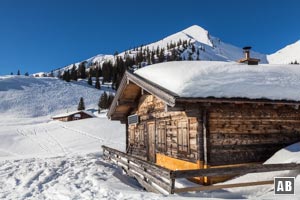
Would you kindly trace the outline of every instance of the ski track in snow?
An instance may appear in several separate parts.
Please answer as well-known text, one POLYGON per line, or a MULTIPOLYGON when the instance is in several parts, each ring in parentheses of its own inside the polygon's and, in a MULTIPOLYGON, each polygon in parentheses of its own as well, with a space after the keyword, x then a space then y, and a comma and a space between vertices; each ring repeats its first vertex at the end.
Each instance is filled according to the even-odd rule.
POLYGON ((53 154, 48 146, 42 143, 40 139, 37 138, 39 137, 34 137, 30 136, 33 135, 37 136, 36 130, 34 128, 33 131, 28 130, 26 134, 26 131, 21 129, 17 129, 17 133, 22 136, 29 138, 32 142, 38 144, 38 146, 46 152, 52 154, 53 154))
POLYGON ((69 152, 66 147, 65 147, 51 134, 49 134, 47 129, 44 129, 44 132, 56 143, 64 154, 64 155, 68 155, 69 153, 69 152))
MULTIPOLYGON (((78 129, 71 128, 65 125, 61 125, 61 127, 65 129, 70 130, 73 132, 86 136, 90 138, 98 140, 102 142, 106 141, 104 138, 98 137, 90 134, 86 132, 77 130, 78 129)), ((110 143, 118 144, 123 145, 122 143, 113 141, 110 141, 110 143)))

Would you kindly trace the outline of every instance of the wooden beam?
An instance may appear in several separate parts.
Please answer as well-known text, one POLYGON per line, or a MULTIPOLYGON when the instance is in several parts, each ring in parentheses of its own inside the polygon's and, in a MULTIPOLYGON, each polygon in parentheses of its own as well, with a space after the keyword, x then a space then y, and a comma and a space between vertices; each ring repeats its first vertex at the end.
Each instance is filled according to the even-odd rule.
POLYGON ((141 95, 149 95, 150 93, 144 89, 142 87, 141 91, 141 95))
POLYGON ((130 176, 136 179, 139 184, 146 190, 149 192, 158 193, 160 193, 160 191, 150 184, 146 182, 141 178, 137 176, 137 175, 132 172, 128 170, 127 173, 130 176))
POLYGON ((243 183, 227 184, 218 185, 206 186, 193 187, 181 188, 177 188, 173 189, 174 194, 175 193, 178 193, 194 191, 202 191, 215 190, 227 188, 241 187, 250 186, 264 185, 268 184, 272 184, 275 182, 272 180, 268 180, 270 181, 266 181, 250 182, 243 183))
POLYGON ((179 97, 177 98, 176 99, 176 103, 224 103, 243 104, 268 104, 287 105, 299 105, 300 103, 300 101, 280 100, 259 99, 239 98, 217 98, 211 97, 203 98, 199 97, 194 98, 184 97, 179 97))
POLYGON ((159 85, 152 82, 136 74, 133 74, 127 71, 126 70, 126 75, 129 80, 137 85, 143 89, 156 96, 168 104, 172 106, 176 105, 175 104, 175 100, 178 95, 164 88, 159 85))
POLYGON ((148 172, 141 169, 142 168, 138 166, 133 163, 133 164, 129 161, 125 162, 127 161, 122 160, 122 158, 121 158, 115 157, 117 158, 112 158, 115 159, 123 165, 128 166, 128 170, 133 172, 136 176, 140 176, 142 178, 146 178, 148 182, 150 182, 149 181, 154 183, 166 191, 170 191, 170 187, 172 187, 166 183, 160 176, 159 178, 159 172, 155 171, 152 171, 148 172), (158 176, 155 176, 155 174, 158 174, 158 176))
POLYGON ((124 106, 133 107, 137 107, 137 104, 135 100, 131 99, 119 99, 117 102, 117 106, 124 106))
POLYGON ((124 119, 122 118, 126 118, 126 115, 121 113, 116 113, 112 115, 111 118, 112 119, 114 119, 119 118, 117 119, 121 118, 124 119))
POLYGON ((161 176, 168 179, 170 176, 170 174, 171 170, 167 169, 146 161, 131 155, 125 153, 109 147, 102 145, 103 150, 108 151, 108 152, 116 154, 124 157, 130 161, 131 161, 140 165, 140 166, 144 166, 146 168, 150 169, 154 171, 159 171, 160 175, 161 176))
POLYGON ((300 170, 300 164, 290 163, 286 163, 288 164, 265 164, 267 165, 259 164, 255 164, 247 166, 228 167, 212 168, 207 169, 185 170, 181 170, 173 171, 170 173, 170 177, 173 178, 189 178, 193 177, 212 176, 221 176, 234 175, 252 173, 257 173, 274 171, 293 170, 300 170))
POLYGON ((120 98, 124 89, 126 88, 128 78, 127 78, 126 74, 124 74, 121 81, 119 85, 119 87, 112 102, 110 107, 107 113, 107 115, 110 119, 112 115, 113 115, 115 111, 117 106, 117 102, 120 98))
POLYGON ((170 106, 166 104, 165 110, 166 112, 179 111, 185 111, 185 107, 182 105, 177 105, 173 107, 170 106))

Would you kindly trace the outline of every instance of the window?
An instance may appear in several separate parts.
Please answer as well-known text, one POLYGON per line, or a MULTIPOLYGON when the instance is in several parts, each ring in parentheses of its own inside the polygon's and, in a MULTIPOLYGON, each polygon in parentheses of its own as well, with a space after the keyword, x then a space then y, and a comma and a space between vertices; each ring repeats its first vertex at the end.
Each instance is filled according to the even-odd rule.
POLYGON ((137 124, 139 122, 139 118, 138 115, 135 114, 133 115, 128 116, 128 125, 135 124, 137 124))
POLYGON ((186 120, 182 120, 178 122, 177 131, 177 137, 178 153, 189 154, 189 139, 188 122, 186 120))
POLYGON ((162 122, 158 122, 157 131, 157 147, 158 151, 162 152, 166 152, 167 148, 166 141, 166 124, 163 120, 162 122))

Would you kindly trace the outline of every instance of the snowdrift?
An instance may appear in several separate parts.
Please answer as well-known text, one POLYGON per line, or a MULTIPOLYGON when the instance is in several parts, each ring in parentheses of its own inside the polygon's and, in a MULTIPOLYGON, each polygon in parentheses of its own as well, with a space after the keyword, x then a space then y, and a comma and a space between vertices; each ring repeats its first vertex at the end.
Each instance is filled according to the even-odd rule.
MULTIPOLYGON (((238 183, 252 181, 254 182, 257 181, 273 180, 274 177, 294 177, 297 179, 295 180, 296 196, 294 197, 300 198, 300 171, 285 170, 285 171, 270 172, 262 173, 254 173, 245 175, 226 182, 229 184, 234 183, 238 183)), ((264 164, 292 163, 300 163, 300 142, 294 144, 284 148, 275 153, 272 157, 267 160, 264 164)), ((234 193, 238 193, 242 196, 247 198, 251 198, 264 197, 270 196, 270 197, 274 196, 273 185, 265 185, 263 186, 254 186, 242 188, 226 189, 229 191, 234 193)), ((288 198, 288 195, 285 197, 288 198)))

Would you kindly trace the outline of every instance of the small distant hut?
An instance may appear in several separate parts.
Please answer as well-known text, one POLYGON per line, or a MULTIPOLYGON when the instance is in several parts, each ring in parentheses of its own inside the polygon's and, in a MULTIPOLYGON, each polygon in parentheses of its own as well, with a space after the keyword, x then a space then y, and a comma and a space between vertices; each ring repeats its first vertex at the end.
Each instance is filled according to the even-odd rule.
POLYGON ((67 121, 71 121, 83 119, 89 118, 93 118, 94 116, 93 114, 87 111, 82 111, 84 110, 80 111, 69 112, 57 115, 52 117, 53 120, 57 120, 66 122, 67 121))
MULTIPOLYGON (((108 113, 108 117, 112 120, 117 120, 126 125, 126 154, 134 156, 163 167, 173 170, 202 169, 229 166, 241 166, 264 162, 278 150, 300 140, 300 70, 294 66, 262 65, 251 66, 233 62, 191 61, 181 61, 157 64, 140 69, 134 73, 126 72, 122 80, 108 113)), ((200 179, 201 183, 209 184, 222 181, 229 177, 219 177, 213 178, 205 177, 200 179)), ((252 65, 259 61, 248 58, 246 63, 252 65)))

